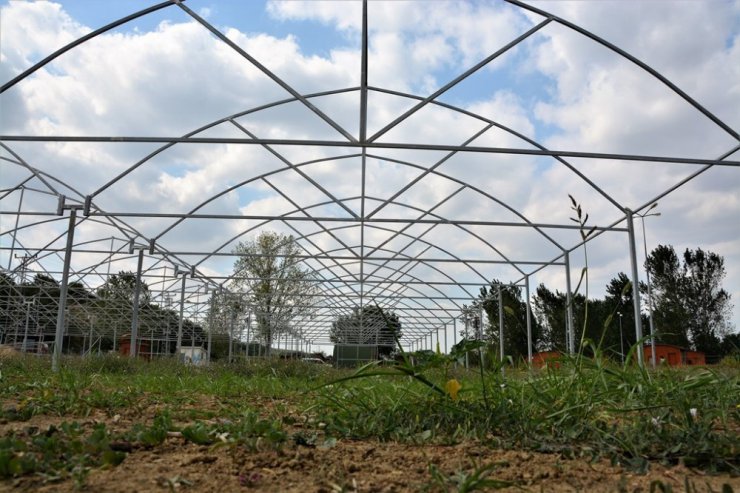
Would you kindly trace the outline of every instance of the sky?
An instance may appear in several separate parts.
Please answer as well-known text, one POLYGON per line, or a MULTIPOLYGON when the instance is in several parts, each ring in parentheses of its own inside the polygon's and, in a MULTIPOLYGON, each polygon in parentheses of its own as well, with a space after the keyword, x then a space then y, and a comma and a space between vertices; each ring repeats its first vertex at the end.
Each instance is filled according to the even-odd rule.
MULTIPOLYGON (((430 211, 443 219, 571 224, 570 194, 582 205, 591 225, 609 226, 623 216, 614 203, 638 210, 701 169, 702 165, 568 157, 569 167, 545 156, 373 148, 368 151, 363 206, 362 167, 357 148, 182 143, 158 153, 133 170, 127 171, 161 146, 153 143, 5 142, 0 150, 0 188, 11 188, 30 176, 21 160, 52 178, 31 178, 22 201, 23 210, 56 211, 56 192, 77 200, 93 193, 95 208, 109 212, 186 213, 215 195, 199 212, 215 214, 312 216, 335 218, 327 222, 285 221, 260 226, 258 219, 230 220, 192 219, 173 226, 174 218, 122 218, 128 225, 170 252, 224 251, 266 229, 307 236, 301 243, 308 255, 331 250, 346 256, 361 254, 361 241, 380 258, 399 252, 410 257, 549 261, 579 241, 578 230, 547 229, 548 237, 527 228, 417 224, 407 228, 392 219, 420 218, 430 211), (374 217, 388 220, 363 229, 339 219, 373 212, 391 197, 395 203, 378 209, 374 217), (423 236, 415 243, 403 234, 423 236)), ((202 137, 345 140, 342 135, 297 100, 254 112, 247 111, 291 97, 285 85, 301 95, 349 89, 310 100, 313 105, 353 136, 360 135, 361 2, 252 2, 189 0, 184 5, 226 35, 242 55, 174 5, 100 35, 70 51, 0 95, 0 135, 179 137, 232 114, 236 117, 197 134, 202 137), (266 69, 273 79, 244 57, 244 52, 266 69)), ((554 150, 716 160, 738 146, 737 139, 636 64, 561 24, 551 21, 434 99, 448 107, 429 104, 378 138, 377 143, 416 143, 533 149, 520 135, 554 150)), ((542 16, 502 1, 369 2, 368 136, 376 133, 416 104, 408 95, 425 98, 545 20, 542 16)), ((534 5, 592 32, 650 66, 736 133, 740 127, 740 1, 531 1, 534 5)), ((647 250, 666 243, 680 252, 698 247, 723 255, 727 272, 724 284, 736 305, 740 295, 740 170, 737 166, 714 166, 658 201, 657 215, 645 218, 647 250)), ((110 22, 152 4, 137 0, 79 0, 54 2, 0 1, 0 84, 7 81, 66 44, 110 22)), ((602 296, 608 280, 630 269, 627 234, 609 231, 570 255, 574 285, 588 255, 589 295, 602 296)), ((406 269, 417 280, 476 282, 495 278, 512 283, 522 276, 508 265, 441 262, 422 264, 395 261, 362 267, 385 277, 406 269)), ((64 217, 19 231, 15 241, 32 252, 42 245, 63 246, 64 217)), ((120 231, 89 219, 75 229, 76 242, 89 242, 88 250, 114 247, 127 250, 120 231)), ((228 276, 233 257, 180 254, 180 263, 197 263, 201 275, 228 276)), ((564 291, 565 269, 552 265, 531 276, 532 291, 540 283, 564 291)), ((313 260, 308 265, 328 276, 359 275, 360 264, 313 260)), ((418 295, 465 297, 478 292, 439 284, 435 290, 417 284, 418 295)), ((100 253, 78 253, 72 267, 81 272, 106 258, 100 253)), ((159 258, 145 261, 153 283, 168 264, 159 258)), ((61 257, 53 253, 34 265, 54 272, 60 269, 61 257)), ((0 199, 3 212, 17 209, 21 195, 16 191, 0 199)), ((135 269, 135 258, 121 254, 112 271, 135 269)), ((642 224, 636 221, 638 264, 644 261, 642 224)), ((0 265, 15 267, 19 261, 0 250, 0 265)), ((3 233, 13 227, 16 217, 2 214, 3 233)), ((93 287, 103 281, 91 273, 83 279, 93 287)), ((11 234, 1 235, 2 247, 11 246, 11 234)), ((740 308, 730 318, 740 328, 740 308)), ((39 219, 23 215, 20 226, 39 219)), ((187 281, 194 297, 197 283, 187 281)), ((726 159, 740 161, 738 151, 726 159)))

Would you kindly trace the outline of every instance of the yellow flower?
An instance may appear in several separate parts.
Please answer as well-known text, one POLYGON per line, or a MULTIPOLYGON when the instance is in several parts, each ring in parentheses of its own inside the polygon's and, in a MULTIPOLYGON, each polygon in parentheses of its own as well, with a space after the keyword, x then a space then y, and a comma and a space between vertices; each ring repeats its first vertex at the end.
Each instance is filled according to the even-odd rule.
POLYGON ((445 390, 450 396, 453 401, 456 401, 458 398, 458 393, 462 386, 456 379, 450 379, 445 385, 445 390))

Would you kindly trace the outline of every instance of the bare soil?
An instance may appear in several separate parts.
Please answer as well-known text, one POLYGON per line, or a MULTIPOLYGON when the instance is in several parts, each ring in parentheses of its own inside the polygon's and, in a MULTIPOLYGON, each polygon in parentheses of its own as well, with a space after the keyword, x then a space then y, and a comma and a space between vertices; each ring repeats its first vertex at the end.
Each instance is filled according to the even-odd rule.
MULTIPOLYGON (((446 490, 432 480, 429 466, 434 465, 443 476, 450 477, 462 472, 469 474, 481 466, 497 464, 488 478, 514 483, 501 491, 564 492, 650 492, 652 482, 658 480, 676 492, 686 491, 687 479, 697 492, 720 492, 725 484, 740 492, 740 478, 723 475, 713 476, 681 466, 668 468, 654 463, 647 474, 637 474, 603 460, 592 462, 588 458, 566 459, 558 455, 493 449, 471 442, 451 446, 406 444, 343 440, 330 447, 311 447, 290 443, 277 450, 266 448, 253 453, 243 448, 194 445, 174 432, 162 445, 149 449, 135 448, 118 467, 93 469, 87 478, 87 491, 118 493, 173 491, 222 493, 236 491, 285 492, 323 492, 346 491, 369 492, 456 491, 451 482, 446 490)), ((76 492, 74 481, 45 483, 42 477, 31 476, 0 482, 0 491, 76 492)), ((29 427, 45 428, 65 420, 59 417, 37 416, 28 421, 0 424, 0 435, 29 427)), ((83 424, 88 427, 103 420, 112 430, 129 428, 136 417, 106 416, 102 413, 84 419, 83 424)))

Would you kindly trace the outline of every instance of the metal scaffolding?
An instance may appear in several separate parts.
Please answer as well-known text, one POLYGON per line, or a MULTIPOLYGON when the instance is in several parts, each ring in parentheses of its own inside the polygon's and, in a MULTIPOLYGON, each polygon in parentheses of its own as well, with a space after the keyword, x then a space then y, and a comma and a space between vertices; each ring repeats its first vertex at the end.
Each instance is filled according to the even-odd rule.
MULTIPOLYGON (((263 354, 265 342, 256 334, 254 313, 216 314, 210 308, 216 296, 234 295, 248 303, 249 293, 233 293, 230 272, 222 261, 234 262, 233 245, 269 228, 293 235, 302 252, 298 258, 320 286, 320 296, 311 299, 312 316, 292 320, 274 343, 284 351, 306 352, 329 341, 331 325, 337 318, 372 304, 394 312, 403 320, 403 347, 433 349, 442 331, 446 352, 449 331, 457 342, 456 320, 469 321, 462 308, 478 298, 478 289, 492 282, 490 267, 499 268, 504 282, 525 286, 528 306, 531 277, 544 269, 565 269, 570 300, 570 255, 597 237, 608 234, 625 243, 633 286, 639 281, 633 220, 657 201, 716 166, 738 167, 739 133, 650 66, 593 33, 558 16, 516 0, 506 2, 541 21, 426 96, 369 85, 368 4, 363 1, 359 85, 303 94, 180 0, 170 0, 132 14, 93 31, 58 50, 0 86, 1 96, 64 54, 112 29, 166 8, 181 11, 287 93, 287 97, 221 117, 183 135, 8 135, 0 128, 0 168, 2 172, 0 252, 8 262, 1 266, 0 342, 34 352, 53 352, 55 366, 62 351, 89 354, 119 350, 122 341, 130 337, 130 355, 140 351, 150 355, 179 353, 182 346, 212 348, 217 342, 228 344, 229 358, 263 354), (498 58, 554 24, 566 28, 624 58, 701 113, 736 143, 716 158, 551 150, 521 130, 438 98, 498 58), (527 156, 554 162, 613 207, 612 220, 593 226, 593 234, 586 240, 564 242, 552 232, 583 229, 578 224, 532 221, 503 197, 449 171, 451 161, 465 167, 466 158, 505 159, 527 156), (126 179, 174 150, 184 153, 225 146, 259 147, 271 161, 272 169, 232 177, 231 183, 187 209, 146 210, 135 204, 112 210, 104 205, 126 179), (21 156, 31 145, 70 144, 145 145, 146 154, 96 188, 82 189, 21 156), (695 169, 659 193, 632 204, 622 204, 574 161, 598 161, 604 166, 621 163, 694 165, 695 169), (476 121, 479 129, 457 144, 430 142, 422 135, 410 142, 388 140, 393 129, 430 108, 476 121), (258 136, 248 123, 249 116, 298 105, 332 131, 333 138, 267 138, 258 136), (387 195, 379 195, 368 189, 370 163, 416 170, 418 175, 387 195), (286 205, 269 213, 253 213, 237 206, 227 213, 212 206, 255 187, 286 205), (325 187, 310 170, 334 166, 359 169, 358 195, 325 187), (373 132, 368 129, 368 109, 374 96, 391 96, 407 103, 408 109, 373 132), (352 95, 359 99, 358 132, 349 130, 321 108, 319 101, 352 95), (552 253, 536 258, 514 256, 502 249, 498 239, 523 230, 552 253), (95 292, 119 272, 131 270, 136 265, 134 298, 123 303, 95 292), (503 211, 505 219, 485 219, 448 214, 446 206, 458 200, 475 202, 488 210, 503 211), (410 203, 407 191, 431 179, 451 189, 429 204, 410 203), (225 225, 208 249, 182 236, 208 221, 225 225), (516 147, 495 147, 480 142, 493 131, 502 132, 521 143, 516 147), (460 249, 440 244, 439 237, 460 237, 460 249), (305 192, 298 196, 284 185, 298 181, 305 192), (36 275, 52 281, 40 288, 31 282, 36 275), (462 244, 468 240, 479 246, 474 254, 462 244), (308 157, 302 161, 290 158, 303 149, 308 157), (106 320, 99 319, 100 307, 105 306, 106 320), (232 136, 213 136, 217 128, 232 136), (142 294, 142 280, 149 290, 142 294)), ((635 339, 642 340, 640 293, 634 290, 635 339)), ((576 351, 572 317, 568 306, 568 350, 576 351)), ((381 327, 359 325, 358 345, 368 331, 378 334, 381 327)), ((527 317, 529 356, 533 353, 529 309, 527 317)))

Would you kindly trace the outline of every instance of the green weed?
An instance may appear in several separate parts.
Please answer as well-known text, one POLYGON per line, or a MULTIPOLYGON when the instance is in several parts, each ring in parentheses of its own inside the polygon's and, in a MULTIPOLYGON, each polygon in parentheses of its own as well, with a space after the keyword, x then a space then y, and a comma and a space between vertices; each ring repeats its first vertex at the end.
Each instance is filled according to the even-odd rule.
POLYGON ((32 473, 43 473, 47 481, 54 481, 64 479, 68 477, 73 479, 79 488, 83 487, 90 467, 115 466, 123 461, 125 454, 111 449, 111 435, 104 425, 96 425, 90 433, 86 434, 80 424, 76 422, 69 423, 65 422, 58 427, 52 426, 43 431, 32 427, 21 433, 12 432, 8 435, 0 439, 0 478, 10 478, 32 473))
POLYGON ((458 470, 455 474, 448 476, 438 469, 434 464, 430 464, 429 468, 432 479, 425 489, 432 490, 440 490, 445 492, 454 491, 460 493, 466 493, 474 491, 482 491, 500 489, 516 486, 514 482, 495 479, 490 476, 495 470, 498 464, 491 464, 480 466, 474 466, 471 471, 458 470))

